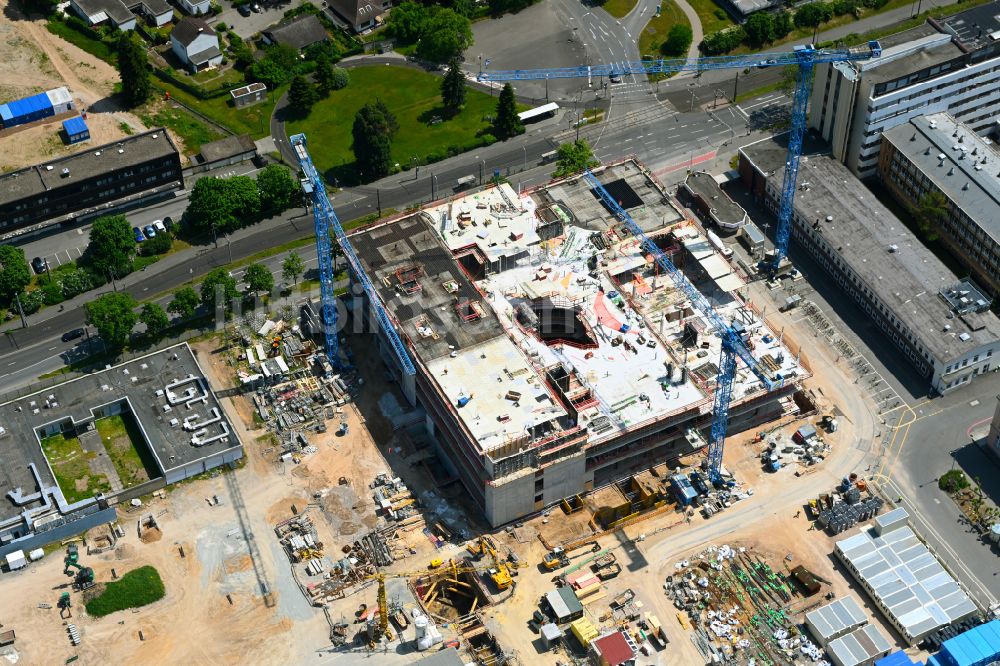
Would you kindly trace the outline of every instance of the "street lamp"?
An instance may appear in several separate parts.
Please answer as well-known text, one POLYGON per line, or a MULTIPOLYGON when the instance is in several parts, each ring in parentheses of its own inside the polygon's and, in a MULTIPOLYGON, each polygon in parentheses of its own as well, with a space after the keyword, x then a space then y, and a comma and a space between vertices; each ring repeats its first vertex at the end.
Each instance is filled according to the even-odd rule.
POLYGON ((522 148, 524 156, 523 166, 522 167, 522 171, 526 170, 526 145, 522 144, 522 148))

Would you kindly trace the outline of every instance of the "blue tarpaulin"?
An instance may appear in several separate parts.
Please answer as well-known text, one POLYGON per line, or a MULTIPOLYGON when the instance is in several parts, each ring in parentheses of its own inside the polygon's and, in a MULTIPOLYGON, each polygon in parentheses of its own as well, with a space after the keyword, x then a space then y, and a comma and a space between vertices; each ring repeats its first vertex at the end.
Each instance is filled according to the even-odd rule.
POLYGON ((992 621, 974 628, 944 642, 941 651, 936 655, 932 656, 928 663, 943 666, 986 666, 1000 659, 1000 619, 992 621))
POLYGON ((4 127, 11 127, 54 115, 54 110, 48 94, 43 92, 32 96, 0 105, 0 119, 4 127))
POLYGON ((914 662, 905 652, 897 651, 875 662, 875 666, 914 666, 921 662, 914 662))

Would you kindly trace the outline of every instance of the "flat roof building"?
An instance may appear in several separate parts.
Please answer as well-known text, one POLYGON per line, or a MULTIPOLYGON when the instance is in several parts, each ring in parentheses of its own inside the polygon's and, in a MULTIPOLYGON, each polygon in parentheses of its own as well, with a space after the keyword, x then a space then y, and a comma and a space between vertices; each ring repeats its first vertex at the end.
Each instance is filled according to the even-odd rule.
POLYGON ((693 172, 684 180, 683 191, 696 210, 706 222, 714 224, 722 231, 726 233, 734 233, 750 220, 747 213, 724 192, 715 177, 705 172, 693 172))
POLYGON ((883 49, 881 57, 861 62, 824 63, 816 65, 808 122, 831 144, 833 156, 845 164, 858 177, 867 178, 876 176, 882 133, 921 115, 947 112, 979 134, 986 135, 999 129, 1000 96, 992 93, 1000 88, 1000 41, 995 37, 1000 31, 1000 2, 993 2, 941 19, 930 19, 923 25, 880 39, 883 49))
POLYGON ((835 553, 868 593, 875 603, 908 644, 912 646, 934 631, 977 613, 978 609, 959 584, 943 567, 909 527, 901 527, 878 537, 865 531, 846 539, 836 542, 835 553))
POLYGON ((109 212, 120 206, 183 187, 183 177, 179 152, 165 130, 158 128, 103 145, 89 147, 82 151, 33 166, 0 174, 0 239, 36 232, 52 225, 109 212))
POLYGON ((242 446, 187 343, 178 345, 2 403, 0 407, 0 445, 5 463, 0 467, 0 556, 17 549, 29 550, 115 518, 110 505, 121 499, 136 496, 242 458, 242 446), (151 462, 144 468, 147 479, 136 485, 133 479, 122 478, 116 465, 92 465, 88 472, 108 489, 100 493, 78 492, 79 486, 63 488, 54 470, 61 461, 47 458, 43 444, 53 436, 94 454, 93 459, 108 459, 95 422, 114 415, 128 421, 126 428, 140 458, 151 462), (72 490, 75 501, 68 501, 66 490, 72 490))
MULTIPOLYGON (((387 365, 401 377, 401 388, 410 403, 426 409, 428 434, 448 471, 457 475, 492 525, 500 525, 703 447, 702 433, 710 424, 721 343, 708 318, 696 309, 595 196, 586 179, 572 177, 519 195, 507 184, 466 195, 356 231, 349 237, 362 265, 397 328, 416 369, 416 376, 402 374, 387 342, 382 343, 387 365)), ((810 372, 785 342, 778 342, 756 312, 738 296, 745 283, 700 231, 677 211, 640 164, 630 161, 598 170, 597 177, 699 288, 709 292, 721 317, 744 324, 755 345, 754 354, 772 369, 780 386, 769 393, 751 371, 740 365, 732 400, 730 428, 733 433, 798 409, 791 395, 810 372)))
POLYGON ((805 621, 807 626, 820 645, 825 648, 830 642, 867 624, 868 618, 856 600, 851 595, 839 599, 806 614, 805 621))
POLYGON ((983 138, 948 114, 941 113, 917 117, 884 132, 879 161, 879 174, 886 187, 900 202, 914 210, 919 210, 922 198, 931 193, 940 194, 944 200, 944 211, 939 224, 933 230, 944 243, 955 258, 966 268, 979 284, 986 286, 992 294, 1000 294, 1000 155, 994 143, 983 138))
MULTIPOLYGON (((1000 349, 1000 321, 989 309, 989 301, 980 294, 970 300, 967 295, 977 293, 975 286, 960 280, 915 237, 875 196, 842 165, 827 154, 808 152, 801 159, 792 230, 793 237, 822 265, 907 357, 915 369, 929 380, 931 389, 942 394, 972 380, 976 376, 996 368, 1000 349)), ((787 135, 756 142, 740 149, 740 172, 750 190, 761 193, 767 207, 776 212, 784 170, 787 135)))
POLYGON ((872 666, 877 660, 887 656, 892 648, 892 643, 873 625, 869 624, 832 641, 827 647, 827 652, 835 666, 872 666))

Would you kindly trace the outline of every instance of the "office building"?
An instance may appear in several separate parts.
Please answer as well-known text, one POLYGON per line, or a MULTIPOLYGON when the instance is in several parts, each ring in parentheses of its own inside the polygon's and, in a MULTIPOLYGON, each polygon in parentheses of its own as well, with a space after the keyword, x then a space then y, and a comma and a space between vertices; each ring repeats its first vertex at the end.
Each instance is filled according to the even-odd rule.
POLYGON ((947 114, 933 114, 918 117, 884 132, 879 162, 879 176, 886 187, 901 203, 914 210, 918 209, 922 198, 929 193, 939 193, 945 201, 945 215, 933 231, 977 282, 994 294, 1000 293, 1000 153, 993 144, 947 114))
POLYGON ((117 142, 88 148, 84 151, 21 169, 0 174, 0 238, 5 239, 17 235, 34 233, 53 225, 112 211, 118 207, 183 187, 183 177, 178 149, 164 129, 160 128, 124 138, 117 142))
MULTIPOLYGON (((366 227, 349 238, 396 326, 417 370, 415 377, 401 373, 388 343, 382 343, 387 366, 400 375, 400 387, 409 402, 426 410, 426 429, 448 474, 456 475, 492 526, 508 523, 573 495, 615 482, 703 447, 710 422, 721 346, 709 320, 690 303, 594 195, 586 180, 576 176, 520 195, 505 184, 366 227)), ((793 395, 809 371, 786 337, 780 342, 755 311, 738 296, 745 283, 699 230, 666 201, 670 200, 639 164, 629 161, 596 172, 607 189, 712 301, 723 318, 739 320, 753 340, 754 354, 784 381, 770 392, 742 365, 733 391, 730 430, 736 432, 798 410, 793 395)))
POLYGON ((983 136, 996 132, 1000 109, 1000 41, 995 37, 1000 31, 1000 2, 993 2, 940 20, 930 19, 924 25, 881 39, 883 56, 868 61, 821 64, 816 67, 808 121, 831 146, 833 156, 842 162, 859 178, 870 178, 876 175, 882 133, 921 115, 947 112, 983 136))
MULTIPOLYGON (((912 234, 846 167, 828 155, 813 152, 804 155, 800 163, 792 229, 793 238, 802 245, 902 352, 919 374, 927 378, 931 390, 943 393, 964 385, 980 374, 996 368, 1000 351, 1000 320, 989 310, 990 300, 968 281, 959 279, 912 234)), ((787 134, 757 142, 740 149, 740 171, 745 183, 772 211, 777 211, 787 149, 787 134)), ((815 142, 806 142, 807 153, 817 148, 815 142)))

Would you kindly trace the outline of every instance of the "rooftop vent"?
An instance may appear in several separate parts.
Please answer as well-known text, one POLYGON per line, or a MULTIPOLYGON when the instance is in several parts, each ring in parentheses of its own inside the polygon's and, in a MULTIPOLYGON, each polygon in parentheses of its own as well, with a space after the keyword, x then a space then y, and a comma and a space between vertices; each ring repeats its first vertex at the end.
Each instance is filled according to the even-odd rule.
POLYGON ((941 164, 943 164, 944 161, 946 157, 947 156, 943 153, 939 153, 937 157, 941 164))
POLYGON ((969 182, 968 181, 962 186, 961 190, 966 191, 969 189, 969 182))
POLYGON ((965 332, 959 334, 959 339, 964 342, 968 341, 971 339, 971 335, 965 332))
POLYGON ((917 137, 917 134, 914 132, 911 136, 910 142, 916 141, 917 137))
POLYGON ((946 332, 950 331, 951 327, 951 325, 949 324, 945 324, 943 328, 944 332, 946 332))
POLYGON ((954 174, 954 167, 951 167, 947 173, 948 176, 950 176, 954 174))
POLYGON ((829 215, 825 218, 827 223, 832 222, 834 218, 833 217, 832 215, 829 215))
POLYGON ((119 148, 118 150, 118 154, 123 154, 125 152, 123 148, 119 148))
POLYGON ((54 168, 50 165, 46 165, 45 168, 48 171, 50 171, 54 168))
POLYGON ((978 146, 975 146, 972 151, 972 155, 977 155, 978 153, 978 146))
POLYGON ((150 136, 154 139, 158 138, 158 134, 156 133, 154 133, 150 136))
POLYGON ((894 253, 898 251, 898 245, 894 244, 892 244, 887 247, 889 253, 894 253))
POLYGON ((957 126, 952 135, 953 137, 957 137, 959 135, 957 126))
POLYGON ((981 171, 983 167, 980 164, 976 164, 974 167, 976 171, 981 171))
POLYGON ((70 174, 70 169, 68 168, 63 168, 61 171, 61 177, 68 177, 70 174))
POLYGON ((929 145, 925 150, 924 153, 924 155, 929 155, 931 150, 929 145))
POLYGON ((929 123, 929 127, 932 129, 936 129, 937 125, 936 120, 931 119, 929 123))
POLYGON ((99 151, 101 150, 95 151, 94 155, 99 157, 101 155, 101 151, 99 151))
POLYGON ((958 139, 959 143, 964 143, 964 135, 960 135, 958 139))

